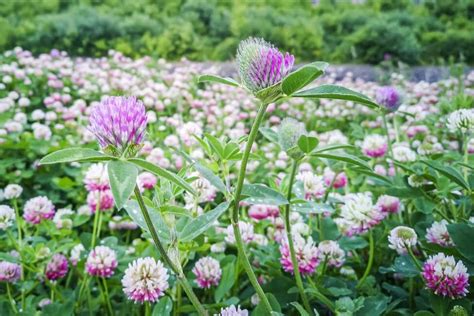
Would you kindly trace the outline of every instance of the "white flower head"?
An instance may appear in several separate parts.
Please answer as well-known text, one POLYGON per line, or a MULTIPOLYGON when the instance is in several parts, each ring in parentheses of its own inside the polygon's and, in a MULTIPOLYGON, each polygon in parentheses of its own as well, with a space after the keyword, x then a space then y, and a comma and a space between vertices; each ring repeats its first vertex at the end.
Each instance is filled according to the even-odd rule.
POLYGON ((460 131, 464 133, 469 131, 474 130, 474 109, 460 109, 448 115, 447 120, 447 128, 454 132, 456 131, 460 131))
MULTIPOLYGON (((243 242, 247 244, 253 241, 254 237, 254 228, 252 224, 243 221, 239 221, 239 224, 238 222, 240 232, 242 239, 243 242)), ((226 234, 225 241, 230 244, 235 244, 236 241, 235 238, 233 227, 234 226, 230 225, 226 228, 226 234)))
POLYGON ((407 247, 414 247, 417 243, 417 234, 412 228, 404 226, 399 226, 393 229, 392 229, 388 238, 389 244, 389 248, 396 250, 400 254, 404 254, 408 252, 407 247))
POLYGON ((0 230, 4 230, 11 226, 12 226, 13 223, 15 219, 15 212, 10 206, 6 205, 0 205, 0 230))
POLYGON ((149 256, 145 258, 140 258, 129 264, 122 279, 123 290, 129 299, 142 303, 147 301, 154 302, 160 298, 169 287, 168 278, 169 277, 168 272, 161 261, 157 261, 149 256))
POLYGON ((9 200, 10 199, 15 199, 19 197, 23 191, 23 189, 20 185, 16 184, 8 184, 4 189, 4 198, 9 200))

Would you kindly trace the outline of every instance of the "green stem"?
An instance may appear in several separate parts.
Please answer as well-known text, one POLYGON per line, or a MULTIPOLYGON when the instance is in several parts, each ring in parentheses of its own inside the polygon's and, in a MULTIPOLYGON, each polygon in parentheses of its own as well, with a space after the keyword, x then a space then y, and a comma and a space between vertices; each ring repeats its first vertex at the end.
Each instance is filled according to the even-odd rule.
POLYGON ((101 210, 99 213, 98 225, 96 235, 96 241, 100 241, 100 236, 102 224, 103 218, 105 216, 103 212, 101 210))
POLYGON ((375 247, 374 240, 373 236, 372 231, 369 231, 369 258, 367 266, 365 271, 362 277, 359 281, 356 287, 356 288, 360 288, 360 287, 365 281, 365 280, 368 276, 372 267, 374 259, 374 253, 375 247))
MULTIPOLYGON (((284 212, 285 219, 286 235, 288 242, 293 269, 296 282, 299 292, 301 298, 304 306, 310 315, 314 315, 313 314, 312 310, 305 292, 304 293, 304 288, 301 275, 299 270, 299 266, 294 248, 294 244, 291 231, 290 214, 290 204, 286 204, 285 207, 285 214, 284 212)), ((295 177, 298 164, 297 160, 293 160, 289 182, 288 187, 287 200, 290 202, 292 193, 292 188, 295 177)))
MULTIPOLYGON (((469 133, 466 133, 464 139, 464 164, 468 165, 469 159, 468 154, 469 156, 468 149, 469 137, 469 133)), ((464 177, 468 182, 468 167, 464 167, 464 177)))
POLYGON ((147 302, 145 304, 145 316, 150 316, 151 314, 150 304, 151 303, 147 302))
POLYGON ((419 271, 422 271, 423 269, 413 252, 413 251, 410 246, 407 245, 406 247, 410 256, 412 259, 414 263, 419 271))
POLYGON ((388 148, 389 149, 390 157, 393 158, 393 154, 391 141, 390 139, 388 126, 386 116, 386 114, 384 114, 382 115, 384 127, 386 135, 388 148))
POLYGON ((8 282, 6 283, 8 299, 15 314, 18 313, 18 312, 15 301, 12 296, 10 287, 10 283, 8 282))
POLYGON ((142 196, 138 186, 136 186, 134 191, 140 208, 145 221, 156 247, 158 250, 162 258, 175 274, 176 274, 177 280, 187 295, 189 299, 199 315, 204 316, 208 315, 206 311, 199 301, 188 282, 181 268, 176 266, 170 258, 167 253, 160 240, 153 224, 150 217, 142 196))
POLYGON ((181 307, 181 287, 178 283, 176 286, 176 307, 173 311, 173 315, 176 316, 178 315, 178 312, 181 307))
POLYGON ((314 291, 312 293, 316 298, 326 306, 327 306, 332 313, 335 313, 336 309, 334 303, 323 294, 319 291, 316 285, 312 280, 311 278, 308 278, 309 283, 312 285, 314 291))
POLYGON ((232 216, 231 218, 239 257, 251 283, 264 306, 266 314, 270 315, 272 311, 272 308, 269 301, 260 285, 249 261, 249 259, 245 250, 240 231, 238 223, 239 223, 239 206, 244 181, 246 174, 246 169, 252 147, 258 132, 259 127, 262 122, 268 105, 263 103, 262 102, 259 109, 249 135, 247 141, 243 155, 239 172, 236 189, 234 195, 234 202, 232 210, 232 216))
MULTIPOLYGON (((23 283, 24 279, 24 273, 23 264, 22 253, 21 249, 23 249, 22 228, 22 224, 19 212, 18 204, 15 198, 12 202, 14 207, 16 218, 17 229, 18 235, 18 250, 20 254, 20 264, 22 268, 21 269, 20 279, 23 283)), ((25 292, 22 286, 21 293, 21 304, 23 310, 25 307, 25 292)))
POLYGON ((393 117, 393 123, 395 131, 395 136, 397 144, 398 143, 400 142, 400 138, 398 124, 398 120, 396 115, 394 112, 393 117))
POLYGON ((83 293, 87 282, 88 284, 88 275, 85 275, 83 279, 82 278, 81 286, 79 290, 79 293, 77 301, 79 307, 80 305, 81 300, 83 293))
POLYGON ((54 295, 55 293, 54 288, 54 284, 50 284, 50 297, 51 303, 54 303, 55 295, 54 295))
POLYGON ((100 191, 96 194, 98 194, 98 202, 97 202, 95 211, 94 216, 94 220, 92 237, 91 242, 91 248, 92 250, 95 246, 96 238, 96 234, 100 213, 100 201, 101 197, 100 195, 100 191))
POLYGON ((100 278, 102 282, 104 290, 106 305, 110 315, 114 315, 114 313, 110 300, 109 293, 106 280, 104 279, 106 278, 100 278))
MULTIPOLYGON (((322 281, 322 279, 325 274, 327 268, 328 256, 325 256, 325 259, 324 259, 321 271, 320 279, 318 276, 316 279, 318 281, 322 281)), ((319 282, 318 283, 319 285, 319 282)))

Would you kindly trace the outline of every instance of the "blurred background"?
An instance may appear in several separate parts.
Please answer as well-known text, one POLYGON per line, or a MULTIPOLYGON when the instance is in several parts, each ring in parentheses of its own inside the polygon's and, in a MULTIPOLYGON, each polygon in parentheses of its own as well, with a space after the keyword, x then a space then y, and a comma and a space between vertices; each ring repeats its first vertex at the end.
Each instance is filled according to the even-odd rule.
POLYGON ((182 58, 199 61, 219 61, 232 59, 239 41, 250 36, 259 36, 294 54, 300 62, 311 60, 323 60, 338 64, 379 64, 384 61, 399 62, 410 65, 444 65, 450 63, 474 64, 474 0, 364 0, 352 1, 322 0, 276 0, 238 1, 192 0, 36 0, 28 1, 0 0, 0 52, 19 46, 37 53, 49 52, 54 48, 66 51, 73 56, 104 56, 111 49, 119 51, 128 56, 137 57, 146 55, 174 60, 182 58))

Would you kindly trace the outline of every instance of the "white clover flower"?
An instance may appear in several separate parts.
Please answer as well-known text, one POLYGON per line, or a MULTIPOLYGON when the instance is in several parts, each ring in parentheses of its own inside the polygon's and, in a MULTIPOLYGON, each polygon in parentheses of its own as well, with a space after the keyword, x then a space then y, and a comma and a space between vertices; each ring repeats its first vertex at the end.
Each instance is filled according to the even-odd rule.
POLYGON ((448 115, 447 120, 447 126, 452 132, 459 131, 465 133, 469 131, 474 130, 474 109, 460 109, 448 115))
POLYGON ((322 198, 325 194, 326 188, 323 176, 317 175, 310 171, 305 171, 300 173, 296 177, 296 179, 302 182, 304 187, 305 195, 306 199, 316 198, 317 199, 322 198))
POLYGON ((341 208, 340 217, 334 220, 339 227, 346 235, 350 236, 367 232, 372 227, 378 224, 385 218, 386 214, 381 211, 380 208, 375 206, 372 201, 371 195, 367 192, 363 193, 350 194, 345 197, 345 203, 341 208))
MULTIPOLYGON (((240 232, 242 239, 243 242, 247 244, 253 241, 254 237, 254 228, 252 224, 243 221, 239 221, 239 224, 238 222, 240 232)), ((226 234, 225 241, 230 244, 235 244, 236 241, 232 224, 226 228, 226 234)))
POLYGON ((196 282, 200 288, 209 288, 212 286, 216 286, 218 285, 222 275, 222 270, 220 267, 219 261, 211 257, 203 257, 197 261, 192 271, 196 277, 196 282))
POLYGON ((45 118, 45 112, 40 109, 36 109, 31 113, 31 117, 33 121, 36 121, 41 120, 45 118))
POLYGON ((393 229, 392 229, 388 238, 389 244, 389 248, 396 250, 400 254, 404 254, 408 252, 407 247, 413 248, 417 243, 417 234, 412 228, 404 226, 399 226, 393 229))
POLYGON ((149 256, 145 258, 140 258, 129 264, 122 279, 123 289, 128 298, 136 302, 155 302, 162 296, 169 286, 168 279, 169 277, 168 272, 161 261, 157 261, 149 256))
POLYGON ((439 253, 429 257, 424 264, 423 267, 422 275, 427 287, 432 290, 437 295, 448 297, 452 299, 464 297, 470 291, 468 290, 469 284, 469 275, 466 267, 461 260, 456 262, 453 256, 447 256, 443 253, 439 253))
POLYGON ((374 158, 381 157, 385 155, 387 151, 388 148, 387 139, 381 135, 377 134, 370 134, 365 137, 363 142, 361 146, 363 151, 366 156, 374 158))
POLYGON ((103 277, 107 278, 113 275, 118 264, 117 260, 117 256, 115 251, 109 247, 105 246, 96 246, 89 254, 86 263, 86 270, 89 275, 103 277))
POLYGON ((454 246, 454 243, 451 238, 447 229, 447 225, 450 224, 444 219, 438 222, 434 222, 431 227, 426 230, 427 234, 426 233, 426 238, 428 242, 437 244, 445 247, 449 247, 454 246))
POLYGON ((80 261, 81 255, 82 252, 85 251, 85 248, 82 243, 79 243, 72 248, 70 252, 70 255, 69 259, 73 266, 76 266, 79 261, 80 261))
POLYGON ((258 245, 261 246, 267 246, 268 244, 268 239, 265 235, 261 234, 254 234, 254 237, 253 242, 258 245))
POLYGON ((106 190, 110 188, 109 183, 109 179, 105 164, 101 163, 95 163, 90 166, 86 172, 84 179, 84 183, 88 191, 102 191, 106 190))
POLYGON ((8 184, 4 189, 4 198, 8 200, 11 199, 15 199, 19 197, 22 193, 23 192, 23 188, 19 185, 15 184, 8 184))
POLYGON ((223 242, 219 242, 221 243, 215 243, 211 245, 210 250, 211 252, 216 253, 221 253, 225 252, 226 246, 227 245, 223 242))
POLYGON ((231 306, 226 308, 222 308, 219 314, 215 314, 214 316, 247 316, 249 315, 248 310, 244 309, 241 309, 240 306, 236 307, 235 305, 231 305, 231 306))
POLYGON ((0 205, 0 230, 4 230, 13 225, 13 221, 14 221, 16 217, 15 212, 12 208, 7 205, 0 205))
POLYGON ((58 209, 56 213, 54 214, 53 221, 58 229, 71 229, 73 224, 73 223, 70 217, 75 213, 70 209, 64 208, 62 209, 58 209))
MULTIPOLYGON (((316 268, 320 262, 319 257, 319 252, 318 248, 314 243, 312 237, 304 238, 298 234, 292 234, 295 252, 297 259, 299 270, 302 275, 308 275, 313 274, 316 268)), ((281 256, 280 261, 284 270, 287 272, 293 273, 293 266, 289 246, 288 240, 285 236, 280 246, 280 252, 281 256)))
POLYGON ((32 125, 33 129, 33 134, 36 140, 50 140, 52 136, 52 132, 50 128, 47 126, 39 123, 35 123, 32 125))
POLYGON ((344 264, 345 260, 345 254, 344 250, 342 250, 337 241, 330 240, 326 240, 320 242, 318 246, 319 254, 320 261, 322 262, 326 261, 329 266, 336 267, 340 267, 344 264))
POLYGON ((392 147, 393 152, 393 158, 398 161, 403 162, 411 162, 415 161, 417 157, 415 152, 407 146, 403 144, 397 144, 392 147))

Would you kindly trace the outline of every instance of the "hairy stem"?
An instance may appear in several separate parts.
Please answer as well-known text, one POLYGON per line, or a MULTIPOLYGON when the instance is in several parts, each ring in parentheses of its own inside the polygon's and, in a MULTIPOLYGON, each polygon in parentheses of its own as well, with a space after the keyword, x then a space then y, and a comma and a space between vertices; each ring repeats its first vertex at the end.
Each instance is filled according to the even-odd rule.
MULTIPOLYGON (((297 286, 304 306, 310 315, 313 315, 313 313, 309 303, 309 301, 304 290, 304 288, 295 251, 294 244, 291 231, 290 214, 290 204, 285 204, 285 211, 284 215, 285 219, 286 235, 288 242, 294 274, 297 286)), ((295 177, 298 164, 297 160, 293 160, 289 182, 288 187, 287 200, 290 201, 292 193, 292 188, 295 177)))
POLYGON ((249 261, 249 259, 245 250, 239 227, 239 206, 244 181, 246 174, 246 169, 252 146, 257 135, 259 127, 264 117, 267 106, 267 104, 262 103, 259 109, 249 135, 247 141, 243 155, 239 172, 236 189, 234 195, 234 201, 231 218, 239 257, 251 283, 264 306, 266 314, 270 315, 272 310, 270 303, 258 281, 256 276, 249 261))
POLYGON ((138 186, 136 186, 134 192, 138 202, 139 206, 155 245, 164 261, 171 269, 176 275, 178 281, 180 285, 183 289, 187 295, 189 299, 199 315, 203 316, 208 315, 206 311, 199 301, 192 289, 185 276, 180 266, 179 267, 175 265, 168 255, 163 245, 160 240, 153 224, 150 217, 142 196, 138 186))
POLYGON ((97 235, 97 228, 99 220, 100 212, 100 207, 101 195, 100 190, 97 194, 97 202, 94 215, 93 232, 91 242, 91 248, 92 250, 95 246, 97 235))
POLYGON ((393 160, 393 155, 392 146, 389 134, 388 124, 387 121, 386 114, 384 114, 382 115, 384 127, 386 135, 388 148, 389 150, 390 156, 393 160))

